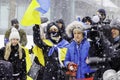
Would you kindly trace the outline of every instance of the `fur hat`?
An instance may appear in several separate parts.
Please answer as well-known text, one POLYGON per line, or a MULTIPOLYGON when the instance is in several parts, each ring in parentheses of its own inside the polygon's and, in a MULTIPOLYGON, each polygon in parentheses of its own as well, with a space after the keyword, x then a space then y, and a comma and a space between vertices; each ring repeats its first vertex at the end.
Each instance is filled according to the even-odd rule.
POLYGON ((10 37, 9 35, 9 40, 13 39, 14 38, 19 40, 20 42, 20 37, 19 33, 17 29, 13 27, 11 30, 10 37))
POLYGON ((117 19, 113 19, 110 24, 110 27, 113 28, 120 30, 120 19, 116 18, 117 19))
POLYGON ((116 75, 116 71, 112 69, 108 69, 110 70, 106 70, 103 74, 103 80, 111 80, 111 78, 115 78, 112 80, 116 80, 117 76, 116 75))
POLYGON ((73 30, 77 28, 78 29, 82 32, 84 32, 84 26, 83 22, 75 21, 73 21, 73 22, 69 24, 66 28, 66 34, 69 35, 67 36, 71 38, 72 36, 73 38, 72 34, 73 36, 72 32, 73 34, 73 30))

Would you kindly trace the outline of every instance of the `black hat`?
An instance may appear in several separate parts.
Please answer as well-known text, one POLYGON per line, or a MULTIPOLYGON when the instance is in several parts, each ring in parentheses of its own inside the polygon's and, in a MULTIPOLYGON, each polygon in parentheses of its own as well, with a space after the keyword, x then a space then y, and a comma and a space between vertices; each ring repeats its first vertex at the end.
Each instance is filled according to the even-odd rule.
POLYGON ((48 19, 47 17, 41 17, 41 23, 45 23, 49 20, 48 19))
POLYGON ((59 19, 55 21, 57 22, 55 23, 61 23, 62 24, 61 31, 63 31, 64 33, 65 29, 65 24, 63 19, 59 19))
POLYGON ((19 24, 18 20, 16 19, 12 19, 11 22, 12 27, 14 24, 19 24))
POLYGON ((92 22, 91 17, 87 16, 85 16, 84 18, 83 16, 82 22, 84 23, 88 21, 92 24, 92 22))
POLYGON ((55 22, 58 23, 64 24, 64 23, 63 19, 59 19, 55 22))
POLYGON ((98 12, 101 14, 106 15, 106 11, 103 9, 98 9, 97 13, 98 12))
POLYGON ((51 28, 54 24, 57 28, 59 26, 54 22, 52 22, 48 24, 47 27, 47 32, 49 32, 50 26, 51 28))
POLYGON ((49 38, 50 38, 50 33, 51 35, 50 29, 52 26, 56 26, 58 29, 58 34, 59 32, 61 37, 61 35, 60 30, 58 26, 55 22, 52 22, 48 24, 46 28, 46 37, 49 38))

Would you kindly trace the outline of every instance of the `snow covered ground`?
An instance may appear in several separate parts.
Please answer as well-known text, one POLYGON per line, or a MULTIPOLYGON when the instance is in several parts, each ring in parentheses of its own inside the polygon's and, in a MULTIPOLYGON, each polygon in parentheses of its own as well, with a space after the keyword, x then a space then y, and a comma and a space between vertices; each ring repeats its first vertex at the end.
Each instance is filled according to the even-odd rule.
MULTIPOLYGON (((26 46, 26 47, 30 49, 32 47, 33 43, 33 36, 31 35, 27 35, 27 38, 28 42, 26 46)), ((4 46, 4 35, 0 35, 0 48, 4 46)))

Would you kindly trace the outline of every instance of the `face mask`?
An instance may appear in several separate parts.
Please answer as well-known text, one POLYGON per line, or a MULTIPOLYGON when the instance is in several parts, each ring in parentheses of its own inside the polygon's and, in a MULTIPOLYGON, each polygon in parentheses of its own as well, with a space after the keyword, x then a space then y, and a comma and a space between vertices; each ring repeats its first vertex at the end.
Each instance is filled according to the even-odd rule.
POLYGON ((54 40, 58 42, 60 38, 60 36, 59 32, 51 32, 50 35, 52 40, 54 40))
POLYGON ((14 24, 14 26, 17 30, 19 27, 19 25, 18 24, 14 24))
POLYGON ((52 37, 58 37, 60 35, 59 32, 51 32, 50 35, 52 37))
POLYGON ((57 42, 60 40, 60 36, 56 37, 51 37, 51 39, 57 42))
POLYGON ((97 23, 101 20, 100 19, 98 15, 96 15, 92 17, 92 21, 95 23, 97 23))

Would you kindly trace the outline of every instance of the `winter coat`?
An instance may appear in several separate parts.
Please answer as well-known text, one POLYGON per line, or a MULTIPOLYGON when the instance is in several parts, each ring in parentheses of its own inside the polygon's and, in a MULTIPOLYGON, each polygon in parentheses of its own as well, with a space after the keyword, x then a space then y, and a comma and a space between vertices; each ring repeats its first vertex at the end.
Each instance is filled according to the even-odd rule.
POLYGON ((90 45, 88 41, 85 39, 83 39, 81 43, 79 45, 73 40, 68 47, 68 48, 65 60, 64 62, 66 66, 67 66, 69 62, 73 62, 77 64, 78 66, 77 74, 76 78, 78 79, 83 78, 85 78, 85 74, 88 73, 92 72, 90 69, 89 65, 86 63, 86 58, 88 57, 88 53, 90 45))
MULTIPOLYGON (((19 59, 18 51, 18 47, 20 46, 16 45, 18 46, 11 46, 11 52, 8 60, 6 60, 12 63, 13 71, 13 77, 14 79, 12 80, 16 80, 16 76, 18 79, 19 76, 20 80, 26 80, 26 73, 27 75, 26 68, 26 58, 24 57, 26 57, 24 49, 22 49, 22 54, 23 52, 22 59, 19 59), (18 74, 18 76, 17 76, 14 75, 18 74)), ((5 47, 4 47, 0 49, 0 56, 1 54, 3 61, 4 59, 5 47)))
POLYGON ((114 42, 113 42, 111 47, 113 48, 110 54, 111 54, 111 59, 110 64, 111 68, 117 70, 115 71, 119 71, 120 69, 120 38, 117 38, 119 39, 115 41, 114 39, 114 42))
MULTIPOLYGON (((20 42, 22 46, 25 46, 27 43, 27 38, 26 34, 23 29, 19 29, 18 31, 20 35, 20 42)), ((5 32, 4 41, 5 46, 6 44, 9 40, 9 36, 11 32, 11 29, 9 29, 5 32)))
POLYGON ((106 58, 104 62, 103 64, 102 62, 102 66, 99 66, 99 68, 95 73, 95 75, 94 80, 101 80, 102 78, 103 73, 107 70, 109 69, 113 69, 117 71, 120 70, 120 66, 119 68, 120 64, 120 49, 119 51, 120 47, 120 38, 117 38, 119 39, 115 41, 111 39, 113 42, 112 43, 107 39, 109 38, 107 38, 103 35, 102 35, 101 39, 102 49, 103 47, 103 52, 102 53, 104 54, 103 57, 106 58))
POLYGON ((104 35, 104 32, 100 32, 101 37, 100 35, 100 37, 101 38, 96 41, 91 41, 91 45, 89 53, 89 57, 96 57, 100 58, 99 61, 95 60, 97 61, 92 64, 90 64, 90 65, 92 69, 96 69, 94 76, 94 80, 101 80, 102 78, 102 74, 103 76, 104 71, 106 71, 106 70, 111 68, 109 64, 109 56, 110 48, 109 50, 110 45, 110 41, 109 41, 107 36, 104 35))
MULTIPOLYGON (((61 59, 60 60, 61 63, 65 59, 65 55, 66 55, 66 47, 68 45, 68 42, 66 40, 62 39, 56 44, 57 47, 54 46, 54 43, 50 40, 48 39, 43 40, 40 38, 40 29, 39 26, 35 26, 33 27, 33 38, 34 38, 34 42, 36 44, 36 49, 33 50, 34 54, 36 55, 37 58, 38 58, 38 63, 45 67, 45 68, 44 72, 41 72, 39 74, 43 74, 41 75, 43 77, 43 80, 53 80, 52 77, 54 77, 54 75, 57 76, 57 74, 53 72, 54 71, 56 72, 58 70, 58 67, 52 64, 56 64, 57 65, 61 64, 58 62, 59 59, 58 59, 58 50, 57 49, 59 47, 59 49, 62 49, 60 50, 61 52, 60 51, 61 59), (51 72, 48 72, 49 70, 53 70, 51 72), (40 56, 37 56, 37 55, 40 55, 40 56), (36 52, 38 52, 38 53, 36 53, 36 52), (39 52, 38 52, 39 49, 39 52), (37 54, 40 53, 40 54, 37 54), (63 44, 61 45, 61 44, 63 44), (35 51, 37 51, 35 52, 35 51), (50 52, 50 51, 52 51, 50 52), (41 54, 43 54, 41 55, 41 54), (42 56, 40 57, 40 56, 42 56), (57 62, 58 62, 58 63, 57 62), (57 64, 56 63, 57 63, 57 64), (53 74, 54 73, 54 74, 53 74)), ((37 80, 39 80, 37 79, 37 80)), ((41 79, 42 80, 42 79, 41 79)), ((57 79, 56 79, 57 80, 57 79)))

